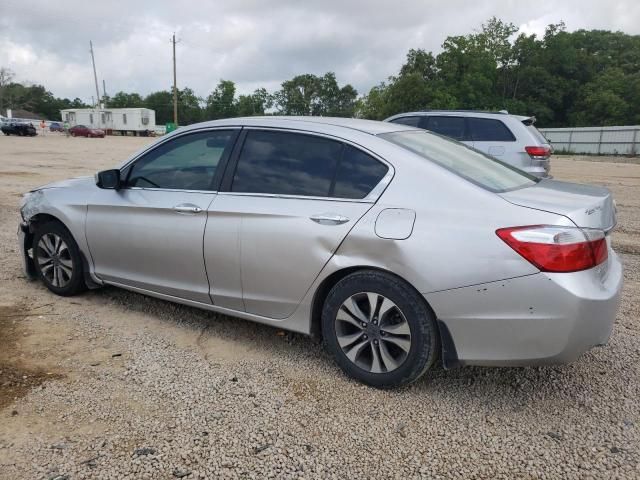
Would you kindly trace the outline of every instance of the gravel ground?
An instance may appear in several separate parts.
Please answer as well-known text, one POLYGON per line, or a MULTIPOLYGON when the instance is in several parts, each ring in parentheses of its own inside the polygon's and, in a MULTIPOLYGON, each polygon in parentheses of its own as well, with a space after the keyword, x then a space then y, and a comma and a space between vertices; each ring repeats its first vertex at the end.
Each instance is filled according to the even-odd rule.
POLYGON ((435 369, 412 386, 395 391, 377 391, 345 378, 314 339, 106 287, 74 298, 57 298, 37 283, 28 283, 22 274, 15 237, 20 193, 48 181, 85 174, 114 165, 150 140, 138 138, 81 139, 52 135, 34 138, 0 137, 0 479, 242 478, 640 478, 639 336, 640 318, 640 165, 556 157, 552 168, 556 178, 606 185, 614 191, 618 203, 620 224, 613 240, 626 265, 623 300, 610 344, 590 352, 571 365, 540 368, 466 368, 449 371, 435 369))

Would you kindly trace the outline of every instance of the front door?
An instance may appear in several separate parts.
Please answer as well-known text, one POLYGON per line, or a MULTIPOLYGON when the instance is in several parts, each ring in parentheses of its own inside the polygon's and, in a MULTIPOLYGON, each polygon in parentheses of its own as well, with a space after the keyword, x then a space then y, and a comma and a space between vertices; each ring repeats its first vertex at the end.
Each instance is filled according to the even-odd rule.
POLYGON ((292 314, 317 276, 357 221, 371 208, 374 201, 366 196, 385 176, 389 169, 387 165, 354 147, 334 139, 307 134, 273 130, 246 129, 240 140, 243 144, 235 162, 230 162, 223 189, 210 207, 205 236, 205 257, 215 304, 275 319, 284 319, 292 314))
POLYGON ((169 139, 143 155, 122 172, 124 187, 119 190, 98 189, 89 202, 86 227, 87 240, 97 276, 106 281, 210 304, 209 285, 203 259, 203 237, 207 220, 206 212, 215 197, 218 167, 228 155, 236 134, 235 130, 209 130, 182 135, 169 139))

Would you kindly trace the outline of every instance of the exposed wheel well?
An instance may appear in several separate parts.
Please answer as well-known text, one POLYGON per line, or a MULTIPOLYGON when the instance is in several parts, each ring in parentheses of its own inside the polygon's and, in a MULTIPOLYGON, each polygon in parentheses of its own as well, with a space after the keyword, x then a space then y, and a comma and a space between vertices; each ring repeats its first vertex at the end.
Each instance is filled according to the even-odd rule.
MULTIPOLYGON (((25 237, 25 251, 29 250, 32 246, 33 238, 37 226, 49 222, 54 222, 58 223, 65 228, 73 239, 73 235, 67 226, 58 218, 52 215, 44 213, 40 213, 30 217, 27 222, 29 227, 25 237)), ((82 260, 85 283, 90 289, 101 287, 91 277, 89 273, 90 269, 89 262, 84 253, 80 249, 80 256, 82 260)), ((29 266, 29 261, 33 262, 27 254, 27 265, 33 270, 33 265, 29 266)))
POLYGON ((32 235, 35 231, 36 225, 45 223, 50 221, 54 221, 62 225, 68 229, 61 220, 54 216, 49 214, 41 213, 42 214, 37 214, 32 217, 28 220, 29 227, 29 231, 32 235))

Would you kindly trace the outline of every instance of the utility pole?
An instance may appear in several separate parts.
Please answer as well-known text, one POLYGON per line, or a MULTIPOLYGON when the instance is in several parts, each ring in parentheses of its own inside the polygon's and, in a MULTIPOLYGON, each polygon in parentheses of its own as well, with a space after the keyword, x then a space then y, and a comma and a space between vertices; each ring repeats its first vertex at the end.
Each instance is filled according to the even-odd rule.
POLYGON ((92 61, 94 77, 95 82, 96 94, 96 100, 99 104, 100 95, 99 92, 98 83, 95 64, 94 54, 92 45, 92 41, 90 39, 90 50, 92 61))
POLYGON ((105 103, 104 107, 106 108, 106 100, 107 96, 106 91, 106 84, 104 78, 103 80, 103 99, 105 103))
POLYGON ((177 96, 177 91, 176 68, 176 43, 175 32, 172 37, 173 55, 173 105, 174 113, 173 117, 174 123, 177 128, 178 122, 177 96))

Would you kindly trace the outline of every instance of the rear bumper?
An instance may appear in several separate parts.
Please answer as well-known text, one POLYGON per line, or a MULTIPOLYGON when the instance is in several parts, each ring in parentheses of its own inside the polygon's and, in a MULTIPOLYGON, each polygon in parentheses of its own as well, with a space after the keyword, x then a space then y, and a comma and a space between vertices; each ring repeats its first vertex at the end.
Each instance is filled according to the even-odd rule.
POLYGON ((602 277, 600 266, 586 271, 564 274, 539 273, 518 278, 424 295, 436 313, 449 340, 443 343, 445 350, 445 366, 466 365, 503 366, 516 366, 564 363, 572 361, 594 346, 606 344, 610 336, 619 304, 622 281, 622 266, 615 252, 610 249, 607 273, 602 277))
POLYGON ((525 171, 530 174, 539 178, 553 178, 550 174, 550 169, 547 165, 547 167, 537 166, 531 166, 533 167, 528 167, 524 168, 525 171))

